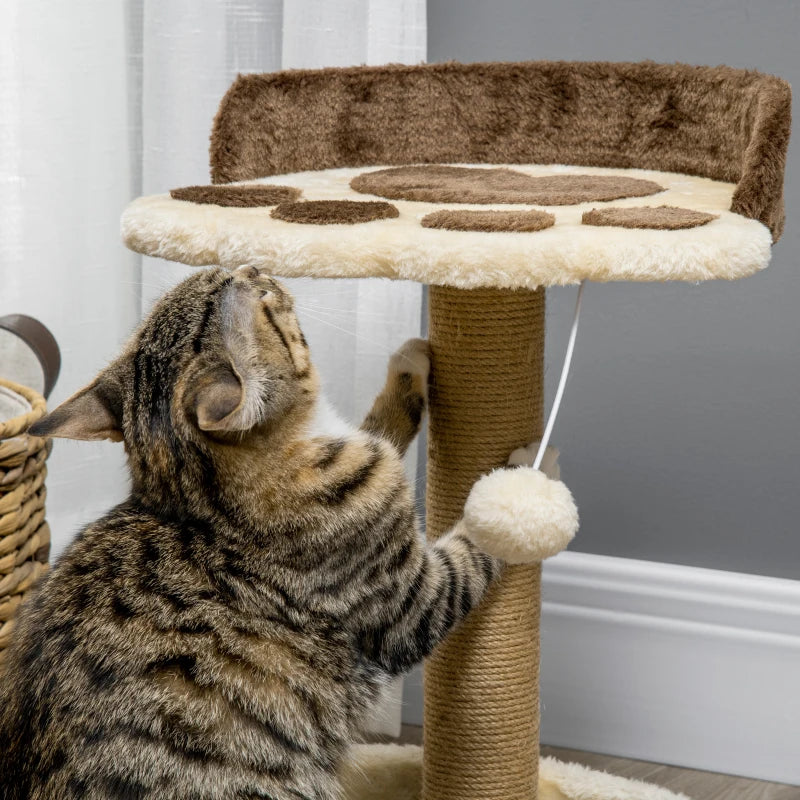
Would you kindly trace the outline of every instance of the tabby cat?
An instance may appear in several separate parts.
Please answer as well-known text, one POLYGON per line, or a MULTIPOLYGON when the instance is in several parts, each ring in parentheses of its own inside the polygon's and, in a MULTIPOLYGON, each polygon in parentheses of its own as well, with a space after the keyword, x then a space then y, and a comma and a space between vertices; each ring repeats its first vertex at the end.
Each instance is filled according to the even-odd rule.
POLYGON ((359 430, 326 420, 316 374, 287 289, 249 267, 230 272, 218 269, 197 272, 161 300, 124 350, 94 381, 36 425, 37 435, 124 441, 133 485, 128 499, 82 531, 23 610, 0 685, 0 795, 7 800, 94 799, 106 798, 326 800, 337 796, 336 768, 386 681, 420 661, 481 598, 499 570, 499 563, 470 544, 460 524, 433 546, 419 539, 412 498, 400 458, 417 432, 426 401, 427 343, 413 339, 391 358, 386 384, 359 430))

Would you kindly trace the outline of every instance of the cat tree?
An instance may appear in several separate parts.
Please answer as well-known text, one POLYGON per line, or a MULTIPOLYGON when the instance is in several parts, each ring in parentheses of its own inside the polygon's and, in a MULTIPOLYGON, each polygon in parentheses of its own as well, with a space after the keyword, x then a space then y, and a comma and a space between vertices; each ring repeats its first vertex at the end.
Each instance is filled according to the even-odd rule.
MULTIPOLYGON (((433 538, 459 518, 471 487, 479 476, 504 463, 510 451, 542 435, 544 287, 589 281, 741 278, 764 268, 783 225, 782 181, 790 123, 790 91, 783 81, 753 72, 679 65, 534 62, 530 63, 369 67, 240 76, 222 101, 211 136, 211 183, 134 201, 123 216, 123 237, 132 250, 193 265, 254 266, 279 276, 404 278, 429 283, 432 368, 429 440, 427 532, 433 538)), ((418 749, 360 751, 369 779, 348 775, 348 794, 386 798, 415 797, 421 791, 425 800, 511 800, 557 798, 674 797, 666 792, 544 759, 538 770, 540 563, 512 565, 479 610, 437 650, 426 666, 424 761, 421 780, 418 749)))

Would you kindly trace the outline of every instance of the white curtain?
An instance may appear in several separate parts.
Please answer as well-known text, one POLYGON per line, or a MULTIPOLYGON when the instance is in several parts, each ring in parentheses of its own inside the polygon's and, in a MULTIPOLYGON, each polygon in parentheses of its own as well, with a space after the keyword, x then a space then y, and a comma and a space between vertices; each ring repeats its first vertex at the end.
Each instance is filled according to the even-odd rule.
MULTIPOLYGON (((0 5, 0 314, 18 312, 37 316, 55 333, 63 352, 63 370, 50 407, 89 381, 112 357, 154 299, 190 271, 185 267, 132 255, 120 244, 118 219, 123 207, 135 196, 209 181, 208 138, 218 103, 237 73, 269 71, 284 68, 423 61, 425 57, 425 0, 149 0, 50 2, 45 0, 1 0, 0 5)), ((388 354, 407 337, 418 335, 420 327, 420 290, 418 285, 377 281, 298 281, 290 281, 298 298, 301 319, 331 401, 349 418, 363 414, 381 383, 388 354)), ((58 442, 51 457, 47 500, 56 556, 78 529, 126 495, 124 457, 118 444, 58 442)))
MULTIPOLYGON (((36 316, 52 329, 62 347, 64 366, 51 406, 85 384, 109 360, 156 297, 190 271, 180 265, 134 256, 119 243, 118 214, 132 197, 208 180, 208 139, 217 104, 237 73, 294 67, 423 61, 425 54, 425 0, 141 0, 113 3, 91 0, 56 5, 43 0, 3 0, 0 9, 0 313, 22 312, 36 316)), ((381 380, 388 353, 406 337, 419 334, 420 292, 418 285, 377 281, 324 281, 292 280, 308 337, 332 402, 349 418, 364 413, 381 380)), ((57 554, 79 527, 125 495, 125 471, 119 446, 58 441, 50 465, 48 509, 57 554)))
MULTIPOLYGON (((43 321, 53 332, 62 348, 63 368, 50 406, 87 383, 114 355, 140 316, 139 260, 120 245, 118 226, 119 212, 136 192, 132 159, 135 123, 130 117, 128 72, 125 55, 127 23, 124 5, 100 0, 58 4, 41 0, 0 0, 0 313, 25 312, 43 321)), ((82 525, 125 496, 126 474, 122 449, 109 443, 57 442, 49 463, 47 508, 53 536, 53 553, 58 553, 82 525)))

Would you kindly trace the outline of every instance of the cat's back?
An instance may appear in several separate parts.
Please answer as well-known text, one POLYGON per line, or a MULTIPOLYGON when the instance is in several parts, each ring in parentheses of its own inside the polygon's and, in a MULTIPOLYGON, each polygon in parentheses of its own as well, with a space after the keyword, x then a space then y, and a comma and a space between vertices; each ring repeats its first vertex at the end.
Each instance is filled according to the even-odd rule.
POLYGON ((139 665, 136 653, 148 650, 151 637, 146 631, 157 622, 143 600, 146 585, 157 589, 155 565, 148 565, 150 542, 164 537, 166 526, 130 504, 123 504, 81 531, 18 614, 17 625, 4 669, 0 725, 4 746, 0 751, 0 798, 18 798, 80 795, 80 779, 73 779, 69 766, 86 742, 96 742, 104 731, 110 731, 120 715, 114 704, 132 705, 125 692, 139 665))

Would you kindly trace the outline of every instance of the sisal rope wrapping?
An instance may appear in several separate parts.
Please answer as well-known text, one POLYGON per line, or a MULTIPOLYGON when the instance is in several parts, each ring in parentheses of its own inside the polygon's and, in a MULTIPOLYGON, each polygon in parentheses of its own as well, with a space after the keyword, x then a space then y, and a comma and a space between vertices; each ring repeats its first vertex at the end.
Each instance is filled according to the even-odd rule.
MULTIPOLYGON (((434 653, 425 668, 425 698, 423 800, 533 800, 537 795, 539 748, 539 636, 541 564, 509 567, 482 604, 434 653)), ((429 431, 427 507, 427 536, 437 538, 460 518, 466 497, 477 477, 505 463, 512 450, 542 435, 543 408, 544 290, 457 289, 446 287, 430 287, 430 339, 432 350, 432 378, 429 431)))

